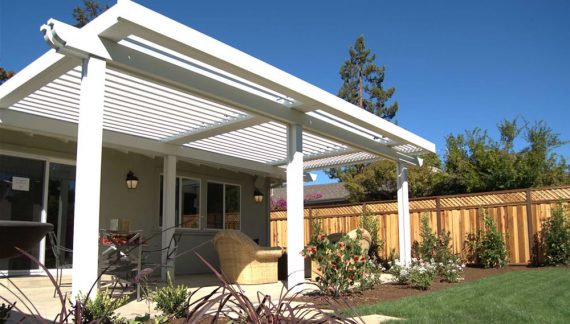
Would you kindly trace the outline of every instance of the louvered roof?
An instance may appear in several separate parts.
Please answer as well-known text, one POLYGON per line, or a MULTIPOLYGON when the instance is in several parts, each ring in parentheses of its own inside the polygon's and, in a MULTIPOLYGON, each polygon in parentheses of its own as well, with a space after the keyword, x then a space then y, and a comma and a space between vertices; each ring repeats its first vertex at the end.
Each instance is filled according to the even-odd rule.
POLYGON ((0 112, 2 116, 1 126, 64 137, 75 137, 74 130, 78 122, 81 81, 81 58, 88 55, 100 57, 107 61, 104 108, 104 144, 134 151, 154 151, 158 154, 176 154, 182 158, 275 175, 281 173, 287 162, 287 123, 300 124, 303 128, 303 151, 306 170, 373 161, 380 158, 399 160, 412 164, 418 163, 417 155, 436 150, 432 143, 402 128, 377 117, 295 77, 183 25, 130 1, 120 2, 80 30, 52 19, 44 28, 47 42, 54 48, 0 87, 0 112))

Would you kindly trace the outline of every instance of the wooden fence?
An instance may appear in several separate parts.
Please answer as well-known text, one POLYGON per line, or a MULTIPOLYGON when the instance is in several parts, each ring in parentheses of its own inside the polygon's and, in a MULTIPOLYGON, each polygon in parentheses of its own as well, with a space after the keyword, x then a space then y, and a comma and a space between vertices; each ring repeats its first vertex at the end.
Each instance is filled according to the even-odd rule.
MULTIPOLYGON (((549 217, 551 210, 559 201, 570 202, 570 186, 549 188, 516 190, 410 199, 410 216, 412 241, 420 239, 420 217, 425 214, 429 216, 430 226, 435 231, 447 231, 451 233, 454 253, 462 253, 467 233, 474 233, 482 227, 482 210, 486 210, 489 215, 493 217, 499 229, 506 236, 511 264, 527 264, 531 261, 532 251, 536 248, 534 238, 541 229, 541 222, 549 217)), ((325 233, 347 232, 359 226, 361 216, 364 209, 379 219, 379 238, 385 243, 382 252, 386 257, 393 251, 398 253, 398 214, 396 201, 362 203, 358 204, 313 207, 304 209, 304 243, 308 243, 313 227, 309 225, 318 220, 325 233)), ((287 246, 287 228, 286 211, 273 211, 270 218, 271 246, 287 246)))

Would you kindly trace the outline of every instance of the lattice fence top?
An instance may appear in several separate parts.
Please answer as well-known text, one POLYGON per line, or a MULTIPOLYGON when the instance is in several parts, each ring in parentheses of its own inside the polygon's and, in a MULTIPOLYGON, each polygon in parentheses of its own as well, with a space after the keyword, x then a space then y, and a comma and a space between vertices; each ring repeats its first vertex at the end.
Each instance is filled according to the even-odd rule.
POLYGON ((441 208, 447 208, 469 206, 479 206, 492 205, 507 204, 525 202, 526 200, 526 191, 521 191, 519 192, 503 192, 485 193, 474 195, 447 197, 441 197, 441 208))
POLYGON ((562 187, 558 188, 549 188, 541 190, 535 190, 531 191, 531 198, 534 202, 534 200, 557 200, 561 199, 566 200, 570 199, 570 187, 562 187))
MULTIPOLYGON (((480 206, 509 205, 526 203, 527 199, 527 192, 531 192, 531 201, 534 203, 542 201, 555 201, 561 199, 566 201, 570 201, 570 186, 560 187, 534 189, 530 190, 526 189, 496 192, 488 192, 484 193, 437 197, 414 199, 410 200, 410 211, 421 211, 436 210, 437 206, 437 201, 439 198, 441 209, 459 209, 467 207, 480 206)), ((375 214, 397 213, 398 207, 396 201, 388 201, 384 202, 373 202, 362 204, 330 206, 306 208, 304 212, 304 217, 314 217, 351 216, 362 214, 364 205, 368 212, 375 214)), ((287 211, 275 211, 271 213, 271 219, 286 219, 287 215, 287 211)))

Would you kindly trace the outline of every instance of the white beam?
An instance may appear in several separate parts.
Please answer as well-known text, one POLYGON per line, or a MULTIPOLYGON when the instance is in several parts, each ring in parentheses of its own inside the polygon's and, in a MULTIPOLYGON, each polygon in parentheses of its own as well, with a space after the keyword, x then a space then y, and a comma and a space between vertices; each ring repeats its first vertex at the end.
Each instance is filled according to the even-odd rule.
POLYGON ((399 242, 399 251, 400 261, 406 264, 410 264, 411 260, 411 242, 410 227, 411 225, 410 220, 409 207, 408 184, 408 166, 401 162, 397 162, 397 190, 398 212, 399 242))
POLYGON ((306 107, 296 107, 306 112, 317 107, 334 115, 400 142, 412 144, 430 152, 436 152, 434 144, 406 130, 341 99, 317 87, 260 60, 151 10, 135 3, 131 3, 123 8, 119 14, 118 24, 108 30, 124 30, 118 35, 124 35, 127 31, 132 34, 188 56, 244 79, 303 102, 306 107))
POLYGON ((163 173, 163 192, 162 223, 162 264, 166 266, 162 268, 161 276, 164 281, 167 277, 168 272, 174 281, 174 260, 166 258, 174 246, 168 246, 175 233, 176 207, 175 205, 176 199, 176 168, 177 160, 175 156, 171 155, 166 155, 164 158, 163 173))
POLYGON ((77 66, 82 62, 78 59, 58 54, 54 50, 50 50, 7 81, 0 87, 0 109, 9 107, 20 100, 77 66))
POLYGON ((136 51, 125 46, 109 41, 103 41, 113 59, 111 63, 119 68, 129 71, 133 71, 150 79, 165 83, 186 91, 198 93, 210 100, 227 105, 232 105, 251 114, 264 117, 284 123, 294 123, 315 134, 357 149, 380 155, 391 160, 401 160, 412 165, 417 165, 417 159, 406 155, 382 144, 353 133, 335 127, 326 122, 314 117, 309 116, 302 112, 286 108, 279 104, 258 96, 252 95, 242 90, 211 78, 207 78, 200 74, 141 52, 136 51))
MULTIPOLYGON (((101 171, 104 89, 106 61, 95 58, 87 58, 83 60, 78 131, 76 178, 74 232, 74 248, 72 276, 72 293, 74 299, 81 292, 86 295, 98 278, 99 232, 101 171)), ((97 289, 92 290, 91 299, 95 296, 97 289)))
MULTIPOLYGON (((107 130, 103 130, 103 142, 106 147, 122 150, 126 150, 142 154, 155 155, 174 155, 186 161, 223 167, 234 170, 282 178, 284 177, 284 173, 281 168, 261 163, 196 149, 168 144, 145 138, 129 135, 107 130)), ((17 130, 33 131, 36 134, 74 140, 77 138, 77 125, 73 123, 10 110, 0 110, 0 126, 17 130)))
POLYGON ((180 145, 229 132, 267 122, 269 119, 252 116, 247 116, 247 117, 231 120, 227 122, 216 125, 205 127, 199 130, 189 132, 177 135, 171 138, 168 138, 162 141, 167 143, 180 145))
POLYGON ((303 177, 302 127, 299 125, 293 125, 289 124, 287 130, 288 155, 287 176, 287 242, 288 288, 298 290, 303 289, 300 284, 304 282, 304 259, 300 254, 304 247, 304 225, 303 177))

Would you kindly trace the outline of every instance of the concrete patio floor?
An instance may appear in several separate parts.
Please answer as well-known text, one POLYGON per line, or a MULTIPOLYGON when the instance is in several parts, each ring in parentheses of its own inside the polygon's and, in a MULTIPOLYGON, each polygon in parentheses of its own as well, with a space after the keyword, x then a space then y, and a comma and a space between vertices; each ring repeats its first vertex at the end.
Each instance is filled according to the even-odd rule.
MULTIPOLYGON (((54 287, 47 276, 20 276, 22 277, 0 278, 0 295, 10 301, 18 301, 17 306, 24 314, 40 314, 44 319, 53 320, 61 310, 61 301, 57 296, 53 297, 54 287), (21 290, 14 289, 14 285, 21 290), (23 295, 29 298, 28 302, 23 295)), ((219 286, 219 280, 213 275, 207 274, 193 275, 177 276, 175 283, 186 285, 192 291, 200 288, 193 299, 207 295, 219 286)), ((270 296, 273 301, 277 300, 284 291, 285 283, 280 281, 276 283, 256 285, 244 285, 240 286, 246 296, 257 305, 259 293, 270 296)), ((144 300, 138 301, 134 298, 128 304, 118 309, 119 315, 130 319, 149 313, 153 316, 159 314, 154 309, 154 304, 144 300)), ((362 323, 378 323, 395 319, 380 315, 369 315, 355 320, 362 323)), ((71 275, 64 275, 61 288, 63 294, 71 294, 71 275)), ((70 308, 67 301, 65 307, 70 308)))

